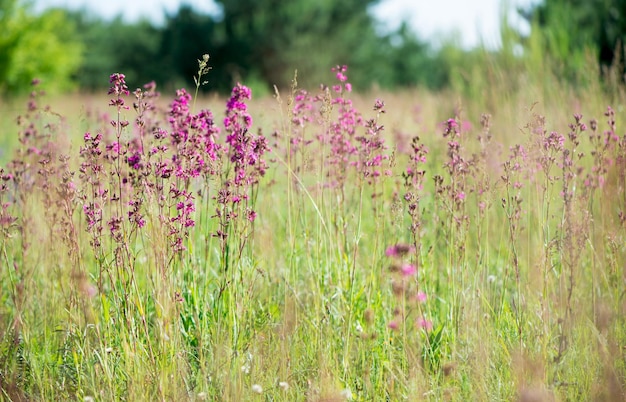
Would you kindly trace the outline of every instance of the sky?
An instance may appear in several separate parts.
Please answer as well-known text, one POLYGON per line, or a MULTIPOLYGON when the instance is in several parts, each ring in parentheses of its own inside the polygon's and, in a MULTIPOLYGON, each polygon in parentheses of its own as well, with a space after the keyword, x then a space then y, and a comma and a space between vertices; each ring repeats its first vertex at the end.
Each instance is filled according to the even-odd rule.
MULTIPOLYGON (((502 0, 381 0, 379 4, 372 10, 372 14, 380 21, 382 30, 392 30, 405 19, 422 39, 437 43, 443 38, 449 38, 454 35, 462 47, 470 48, 482 43, 491 48, 497 47, 499 42, 499 24, 502 0)), ((39 11, 52 6, 59 6, 75 9, 85 8, 106 18, 110 18, 120 15, 129 22, 144 17, 158 24, 164 20, 164 11, 175 13, 181 3, 191 4, 196 11, 214 13, 218 10, 212 0, 34 0, 35 9, 39 11)), ((540 0, 508 0, 512 10, 519 5, 523 7, 540 2, 540 0)), ((527 28, 514 12, 510 12, 511 23, 523 30, 527 28)))

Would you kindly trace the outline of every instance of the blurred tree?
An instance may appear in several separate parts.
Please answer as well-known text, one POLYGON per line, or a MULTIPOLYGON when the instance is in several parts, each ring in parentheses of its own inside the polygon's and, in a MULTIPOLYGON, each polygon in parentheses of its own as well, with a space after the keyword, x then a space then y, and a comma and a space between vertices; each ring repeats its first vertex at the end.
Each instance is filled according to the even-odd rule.
POLYGON ((189 84, 197 69, 196 57, 209 52, 213 69, 207 78, 210 84, 205 89, 227 91, 239 80, 253 86, 265 85, 265 91, 273 85, 288 86, 297 68, 299 84, 306 86, 315 86, 322 82, 329 82, 331 67, 341 63, 351 65, 350 76, 353 83, 365 88, 375 83, 385 87, 400 85, 414 85, 440 86, 445 80, 445 69, 434 67, 440 61, 433 57, 428 46, 418 40, 416 35, 404 23, 399 30, 389 35, 378 35, 375 31, 375 22, 367 12, 367 3, 352 2, 351 8, 359 12, 348 12, 346 4, 338 5, 332 2, 321 3, 309 0, 299 0, 288 3, 264 0, 251 2, 224 2, 222 18, 198 14, 191 7, 182 5, 176 14, 168 16, 162 36, 160 61, 169 67, 162 69, 179 82, 189 84))
POLYGON ((93 90, 107 86, 110 73, 121 72, 125 74, 128 82, 133 86, 139 86, 158 77, 167 76, 159 59, 159 49, 161 38, 161 31, 146 21, 142 21, 132 24, 127 24, 119 16, 111 21, 106 21, 90 15, 85 10, 72 12, 68 14, 80 33, 80 37, 85 46, 84 60, 78 72, 78 81, 82 89, 93 90))
POLYGON ((288 86, 296 68, 299 82, 305 86, 316 85, 328 81, 328 71, 330 67, 339 64, 348 64, 351 68, 351 81, 362 89, 374 81, 387 81, 390 68, 385 65, 386 50, 390 43, 376 34, 374 20, 367 10, 378 0, 346 0, 339 2, 332 0, 295 0, 287 2, 280 0, 217 0, 222 8, 223 20, 228 46, 225 50, 223 56, 240 67, 244 75, 256 70, 265 82, 282 86, 288 86))
MULTIPOLYGON (((93 90, 108 86, 108 76, 115 72, 124 73, 129 84, 134 88, 154 79, 160 87, 169 90, 186 85, 191 85, 198 68, 197 59, 206 53, 211 54, 213 63, 218 48, 215 22, 213 17, 197 13, 189 6, 183 4, 175 14, 167 15, 164 26, 160 27, 144 20, 133 23, 124 22, 120 17, 107 21, 92 15, 83 10, 72 12, 71 17, 81 33, 86 48, 84 62, 79 71, 78 79, 82 88, 93 90)), ((213 86, 216 74, 212 72, 209 78, 212 90, 227 90, 231 80, 224 79, 221 68, 217 74, 219 79, 229 84, 213 86)))
POLYGON ((48 91, 57 91, 70 89, 73 85, 72 77, 80 65, 82 48, 80 41, 77 37, 74 25, 70 23, 65 12, 61 10, 50 10, 37 17, 30 12, 28 5, 18 0, 0 0, 0 94, 12 94, 29 91, 32 79, 41 79, 48 91))
POLYGON ((222 55, 225 44, 225 39, 220 26, 213 16, 200 14, 187 5, 181 5, 176 14, 167 15, 165 25, 162 31, 159 49, 159 62, 162 70, 157 79, 178 87, 193 84, 193 77, 197 75, 198 67, 197 60, 201 58, 203 54, 209 54, 211 58, 208 65, 214 66, 219 63, 220 68, 214 68, 205 79, 209 81, 209 85, 204 89, 228 91, 232 88, 232 81, 225 64, 225 60, 222 55))
POLYGON ((556 64, 552 65, 568 79, 575 81, 585 77, 584 67, 590 53, 595 54, 599 63, 604 69, 618 63, 618 68, 623 72, 624 44, 626 37, 626 1, 622 0, 545 0, 541 3, 526 9, 520 10, 520 14, 532 24, 531 37, 526 44, 532 46, 540 46, 544 51, 544 56, 548 57, 556 64))
POLYGON ((445 54, 442 49, 435 51, 427 44, 419 40, 417 34, 411 30, 407 23, 403 22, 396 32, 392 33, 386 40, 390 43, 387 46, 389 54, 386 59, 390 69, 390 82, 385 86, 396 87, 414 87, 418 86, 433 89, 440 89, 449 83, 452 65, 448 63, 449 59, 444 58, 445 54))
MULTIPOLYGON (((123 72, 132 87, 154 79, 160 87, 169 90, 183 86, 191 86, 198 68, 197 59, 208 53, 212 70, 206 78, 209 83, 203 90, 227 92, 238 80, 266 92, 273 86, 288 87, 296 69, 300 86, 309 87, 332 82, 330 67, 346 63, 350 68, 350 80, 355 88, 366 89, 374 85, 390 88, 398 86, 424 86, 437 89, 447 83, 450 69, 443 58, 422 41, 404 24, 395 32, 380 34, 369 10, 378 0, 345 0, 341 2, 330 0, 216 0, 222 8, 218 15, 202 14, 184 4, 174 13, 167 15, 163 26, 156 26, 146 20, 128 24, 119 17, 108 22, 83 11, 68 12, 71 27, 76 27, 85 49, 84 60, 78 71, 77 80, 82 88, 92 90, 107 87, 110 73, 123 72)), ((19 0, 0 0, 14 3, 19 0)))

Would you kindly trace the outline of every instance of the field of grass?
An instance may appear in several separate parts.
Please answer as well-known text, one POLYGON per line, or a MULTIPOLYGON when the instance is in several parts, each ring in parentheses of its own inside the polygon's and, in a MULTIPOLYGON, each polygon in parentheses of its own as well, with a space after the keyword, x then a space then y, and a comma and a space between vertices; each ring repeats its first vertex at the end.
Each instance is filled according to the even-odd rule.
POLYGON ((308 92, 295 87, 272 98, 252 99, 246 86, 236 86, 230 99, 198 98, 187 93, 159 94, 150 86, 129 93, 122 75, 112 75, 109 97, 32 98, 3 104, 2 127, 0 242, 0 400, 150 400, 395 401, 399 400, 502 401, 617 401, 626 399, 626 147, 624 97, 597 89, 577 92, 562 88, 523 87, 515 91, 492 89, 470 99, 450 92, 352 93, 344 68, 334 69, 328 86, 308 92))

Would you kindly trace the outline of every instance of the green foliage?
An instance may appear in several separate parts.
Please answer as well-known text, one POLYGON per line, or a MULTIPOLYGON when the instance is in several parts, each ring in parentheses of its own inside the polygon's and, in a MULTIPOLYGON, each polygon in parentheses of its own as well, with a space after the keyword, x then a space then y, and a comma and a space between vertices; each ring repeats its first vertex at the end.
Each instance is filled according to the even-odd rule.
POLYGON ((76 29, 68 20, 66 13, 60 10, 50 10, 38 16, 32 15, 28 7, 17 0, 0 0, 0 93, 9 94, 28 92, 32 79, 39 79, 45 82, 49 91, 56 91, 67 90, 73 87, 72 79, 81 61, 82 46, 76 38, 76 29))
POLYGON ((276 0, 241 0, 237 1, 219 1, 223 9, 224 23, 226 34, 230 42, 228 58, 241 65, 247 72, 256 67, 266 82, 285 87, 289 85, 294 69, 298 69, 303 85, 316 85, 323 81, 320 74, 324 74, 328 67, 339 64, 350 64, 354 71, 359 71, 374 61, 372 57, 380 42, 375 33, 372 17, 367 13, 367 7, 376 2, 352 0, 339 3, 330 0, 320 1, 302 1, 284 2, 276 0))
MULTIPOLYGON (((159 29, 160 42, 158 48, 158 69, 155 76, 157 81, 179 87, 191 84, 193 76, 196 74, 198 66, 196 59, 207 53, 211 55, 210 65, 213 66, 216 61, 224 63, 227 59, 222 59, 221 48, 225 40, 219 26, 214 17, 200 14, 187 5, 182 5, 176 14, 167 16, 165 26, 159 29)), ((227 68, 214 68, 205 79, 208 80, 208 87, 213 90, 229 91, 232 87, 233 81, 227 68)))
POLYGON ((378 1, 314 1, 302 0, 293 2, 244 0, 240 1, 222 1, 225 34, 228 41, 223 56, 241 66, 243 75, 255 71, 265 82, 283 87, 289 87, 294 69, 298 70, 298 82, 305 87, 314 87, 323 81, 329 67, 346 64, 350 66, 355 87, 365 89, 375 84, 388 88, 421 85, 433 88, 441 86, 445 81, 445 69, 437 68, 438 60, 430 54, 430 48, 403 24, 397 31, 387 35, 381 35, 376 32, 376 22, 367 9, 378 1))
POLYGON ((448 63, 443 56, 443 52, 434 50, 427 44, 419 39, 416 33, 410 29, 408 24, 404 21, 397 30, 383 39, 385 42, 381 48, 384 54, 375 64, 373 68, 375 73, 374 79, 384 87, 423 87, 431 89, 439 89, 449 84, 452 65, 448 63))
POLYGON ((332 66, 348 64, 351 69, 355 88, 367 89, 374 85, 389 88, 408 86, 439 88, 447 83, 449 69, 444 60, 404 24, 395 32, 381 34, 376 31, 376 22, 367 9, 377 1, 355 1, 345 2, 300 0, 290 2, 241 0, 221 2, 222 12, 218 15, 207 15, 199 13, 187 5, 183 5, 174 13, 167 16, 164 26, 156 26, 146 21, 127 23, 118 18, 111 21, 102 20, 83 11, 71 12, 68 16, 78 29, 85 48, 85 56, 78 75, 80 87, 92 90, 106 86, 109 74, 122 71, 134 87, 154 79, 160 87, 170 90, 191 85, 197 67, 195 60, 204 54, 210 54, 212 70, 204 90, 228 92, 237 81, 252 82, 263 94, 272 91, 272 86, 288 87, 296 69, 300 84, 306 87, 314 87, 323 82, 328 71, 332 66))
POLYGON ((83 62, 80 67, 78 75, 78 82, 81 88, 92 90, 108 85, 108 78, 111 73, 122 71, 134 85, 138 86, 158 77, 157 73, 162 71, 158 54, 161 41, 161 32, 155 27, 146 21, 140 21, 134 24, 127 24, 119 17, 111 21, 105 21, 81 11, 69 13, 69 17, 76 26, 85 49, 83 62))
POLYGON ((540 48, 556 74, 569 82, 584 83, 588 82, 589 77, 587 69, 590 53, 604 69, 615 65, 620 71, 624 71, 622 64, 624 57, 624 41, 626 37, 626 3, 620 0, 545 0, 544 2, 520 13, 532 24, 532 32, 526 43, 526 48, 533 52, 540 48))

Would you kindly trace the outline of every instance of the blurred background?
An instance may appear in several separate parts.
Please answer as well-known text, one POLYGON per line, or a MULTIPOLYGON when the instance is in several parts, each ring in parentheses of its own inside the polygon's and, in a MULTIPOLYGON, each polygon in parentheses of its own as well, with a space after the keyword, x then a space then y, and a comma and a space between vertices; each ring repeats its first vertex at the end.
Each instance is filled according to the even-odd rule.
POLYGON ((624 40, 626 32, 626 0, 440 0, 436 1, 384 0, 197 0, 190 4, 179 0, 132 1, 106 0, 0 0, 0 92, 2 97, 28 92, 33 78, 39 78, 50 92, 95 92, 107 87, 109 74, 123 72, 131 88, 153 80, 163 90, 194 86, 193 78, 198 68, 197 59, 208 52, 212 69, 202 90, 206 92, 227 92, 238 80, 251 86, 257 95, 269 94, 274 84, 283 89, 289 86, 296 69, 300 86, 311 87, 333 80, 328 71, 334 65, 348 65, 351 82, 356 90, 421 88, 432 90, 452 89, 470 96, 480 96, 486 89, 495 88, 513 91, 530 82, 556 81, 577 88, 602 82, 609 89, 623 81, 624 40))

